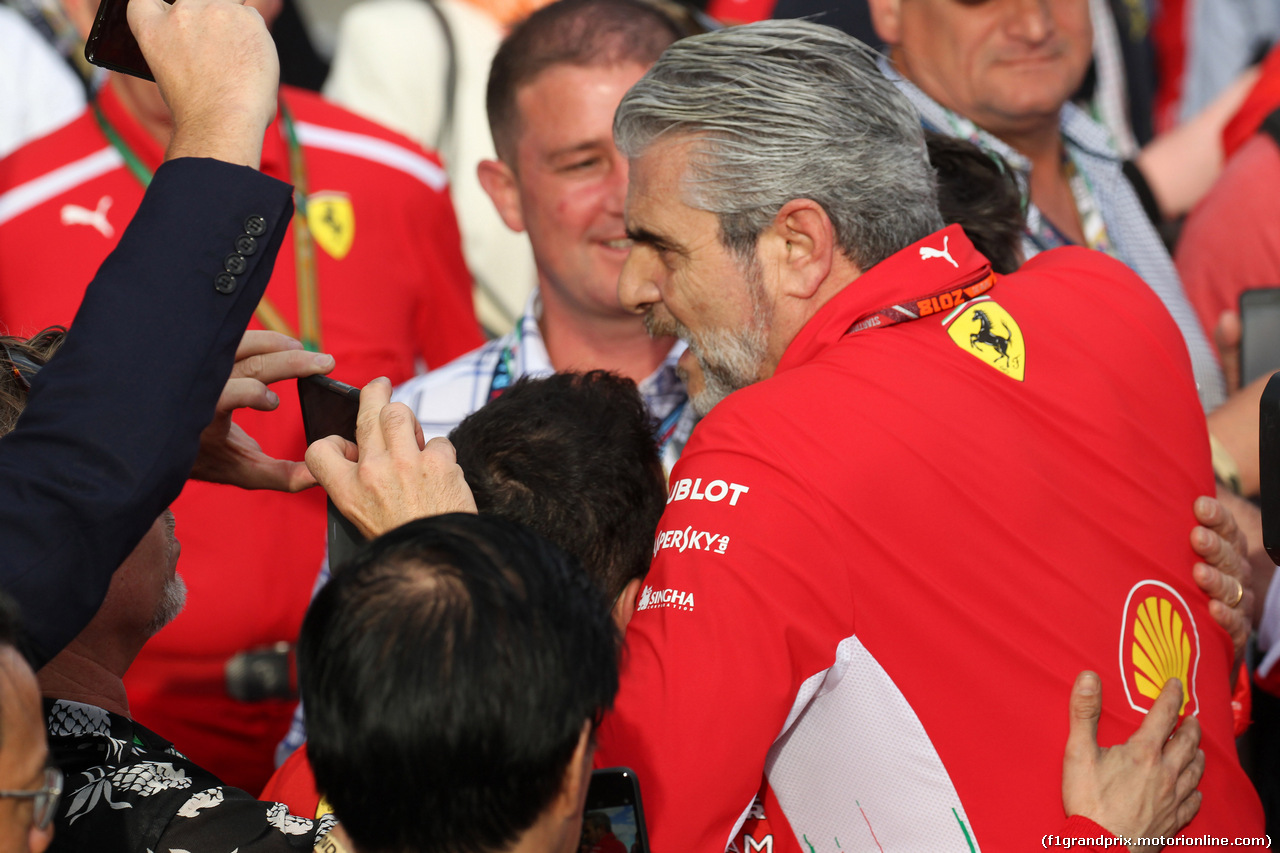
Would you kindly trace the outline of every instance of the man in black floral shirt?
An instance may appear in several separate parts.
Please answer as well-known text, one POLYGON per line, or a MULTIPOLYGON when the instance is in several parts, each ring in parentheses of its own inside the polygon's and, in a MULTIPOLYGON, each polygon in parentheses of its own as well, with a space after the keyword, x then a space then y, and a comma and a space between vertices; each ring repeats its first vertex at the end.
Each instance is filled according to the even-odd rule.
MULTIPOLYGON (((45 701, 50 750, 65 774, 66 791, 55 823, 56 832, 51 850, 154 851, 242 851, 310 851, 319 838, 333 826, 332 817, 315 822, 290 815, 282 804, 261 802, 245 792, 223 786, 217 778, 185 758, 169 742, 123 715, 93 704, 58 699, 45 701)), ((57 661, 41 671, 41 678, 57 661)))
POLYGON ((175 853, 179 851, 222 853, 258 851, 309 851, 333 825, 333 818, 312 821, 292 816, 282 804, 262 802, 244 791, 226 787, 212 774, 185 758, 170 742, 131 720, 122 676, 147 640, 181 611, 186 589, 175 569, 180 551, 172 513, 166 510, 116 572, 102 608, 79 636, 37 673, 46 702, 49 748, 66 779, 52 850, 175 853))

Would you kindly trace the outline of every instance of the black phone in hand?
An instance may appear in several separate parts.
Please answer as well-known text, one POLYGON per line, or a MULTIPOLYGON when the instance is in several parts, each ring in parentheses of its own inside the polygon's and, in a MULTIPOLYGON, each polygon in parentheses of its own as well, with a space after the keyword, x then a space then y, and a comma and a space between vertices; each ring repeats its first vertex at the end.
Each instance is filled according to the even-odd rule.
MULTIPOLYGON (((324 376, 310 376, 297 380, 305 435, 308 446, 316 441, 331 435, 336 435, 352 442, 356 441, 356 423, 359 407, 360 389, 324 376)), ((328 500, 326 526, 330 572, 334 574, 353 557, 366 541, 355 526, 328 500)))
POLYGON ((85 46, 85 57, 91 63, 110 70, 154 81, 154 77, 129 26, 126 13, 129 0, 102 0, 85 46))

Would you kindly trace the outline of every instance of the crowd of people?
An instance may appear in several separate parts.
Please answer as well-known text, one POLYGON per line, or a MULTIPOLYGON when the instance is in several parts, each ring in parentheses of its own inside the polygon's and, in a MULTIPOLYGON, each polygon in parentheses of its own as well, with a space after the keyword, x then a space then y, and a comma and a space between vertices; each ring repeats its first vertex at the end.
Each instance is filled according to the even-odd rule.
POLYGON ((1214 64, 1177 21, 1205 19, 1198 3, 1163 0, 1153 21, 1106 0, 868 0, 856 14, 734 0, 694 8, 650 0, 562 0, 504 5, 473 0, 362 0, 344 20, 324 95, 285 84, 287 0, 129 0, 129 22, 156 81, 87 68, 63 55, 89 36, 96 2, 17 0, 0 8, 1 59, 31 55, 32 78, 1 105, 0 262, 0 650, 0 851, 645 851, 587 799, 593 768, 627 767, 638 781, 653 851, 1021 850, 1033 845, 1264 844, 1280 813, 1268 694, 1280 695, 1280 613, 1258 507, 1260 378, 1241 382, 1241 293, 1279 283, 1268 179, 1280 179, 1280 50, 1262 61, 1272 18, 1258 10, 1246 62, 1214 64), (294 381, 323 373, 362 388, 355 435, 306 443, 294 381), (328 501, 368 540, 354 559, 330 565, 324 543, 328 501))

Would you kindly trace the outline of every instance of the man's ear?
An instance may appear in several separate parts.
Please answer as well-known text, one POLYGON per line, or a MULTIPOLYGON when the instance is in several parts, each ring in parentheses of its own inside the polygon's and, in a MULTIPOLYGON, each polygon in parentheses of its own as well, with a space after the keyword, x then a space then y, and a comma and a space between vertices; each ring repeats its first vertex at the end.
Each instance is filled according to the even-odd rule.
POLYGON ((780 208, 771 225, 761 236, 758 250, 761 263, 767 268, 776 270, 780 293, 803 299, 812 297, 830 274, 837 246, 834 225, 820 204, 810 199, 793 199, 780 208))
POLYGON ((637 600, 642 582, 640 578, 633 578, 625 586, 612 607, 612 616, 616 625, 621 633, 625 635, 628 624, 634 614, 637 600))
POLYGON ((900 20, 900 4, 903 0, 868 0, 874 29, 882 41, 891 46, 897 46, 900 42, 901 31, 900 20))
MULTIPOLYGON (((515 175, 511 168, 500 160, 481 160, 477 167, 477 176, 482 187, 491 200, 507 227, 517 233, 525 231, 520 194, 515 175)), ((68 0, 68 2, 77 2, 77 0, 68 0)))

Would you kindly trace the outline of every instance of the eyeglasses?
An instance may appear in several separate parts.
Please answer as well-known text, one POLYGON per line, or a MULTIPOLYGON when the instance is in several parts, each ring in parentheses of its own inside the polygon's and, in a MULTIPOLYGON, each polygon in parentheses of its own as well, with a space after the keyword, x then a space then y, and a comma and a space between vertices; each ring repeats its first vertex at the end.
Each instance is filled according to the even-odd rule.
POLYGON ((7 369, 19 384, 23 391, 31 391, 31 381, 41 367, 20 350, 11 348, 0 340, 0 348, 8 362, 7 369))
POLYGON ((32 790, 0 790, 0 798, 21 798, 34 800, 33 821, 40 830, 46 830, 52 822, 63 791, 64 778, 60 769, 51 766, 44 769, 44 785, 40 788, 32 790))

